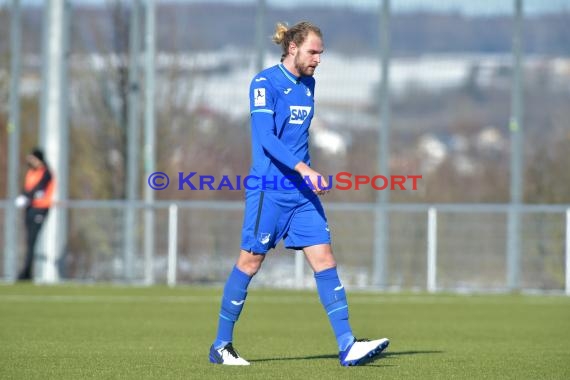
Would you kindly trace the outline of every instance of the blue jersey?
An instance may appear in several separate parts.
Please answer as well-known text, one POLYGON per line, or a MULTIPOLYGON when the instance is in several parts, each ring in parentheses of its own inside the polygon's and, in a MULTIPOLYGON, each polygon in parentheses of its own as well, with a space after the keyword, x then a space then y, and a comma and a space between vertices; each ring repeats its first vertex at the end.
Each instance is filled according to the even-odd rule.
MULTIPOLYGON (((252 134, 252 165, 249 175, 259 178, 257 188, 264 190, 297 191, 302 187, 294 186, 295 182, 300 183, 301 177, 293 168, 301 161, 310 166, 309 143, 309 128, 314 112, 314 95, 315 81, 313 77, 296 77, 287 70, 283 65, 279 64, 264 70, 254 77, 250 86, 250 103, 252 134), (296 179, 287 183, 286 179, 296 179)), ((252 179, 248 183, 250 187, 256 182, 252 179)))

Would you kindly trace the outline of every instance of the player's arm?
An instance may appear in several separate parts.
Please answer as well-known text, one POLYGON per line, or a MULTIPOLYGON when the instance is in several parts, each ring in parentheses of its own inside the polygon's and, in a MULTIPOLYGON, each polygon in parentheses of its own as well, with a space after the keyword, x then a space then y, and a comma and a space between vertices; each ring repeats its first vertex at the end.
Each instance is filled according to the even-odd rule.
POLYGON ((262 146, 270 155, 281 163, 298 172, 302 178, 308 178, 317 194, 323 194, 329 192, 320 188, 327 188, 328 184, 325 178, 318 172, 310 168, 307 164, 300 160, 292 154, 276 135, 276 128, 272 112, 252 112, 252 128, 262 146))
POLYGON ((328 185, 326 178, 303 162, 301 160, 294 168, 302 177, 309 180, 313 186, 314 192, 320 195, 324 194, 329 192, 328 185))
MULTIPOLYGON (((303 162, 301 161, 293 168, 304 178, 308 178, 313 186, 314 189, 318 189, 315 192, 320 195, 327 193, 330 190, 322 190, 322 188, 328 188, 328 183, 326 180, 326 178, 303 162)), ((315 82, 314 78, 308 78, 308 82, 306 84, 309 88, 312 94, 313 100, 315 95, 315 82)))
POLYGON ((250 91, 250 108, 252 124, 252 132, 267 153, 268 153, 275 159, 292 170, 301 160, 294 156, 290 151, 277 136, 277 130, 274 119, 276 108, 276 97, 272 86, 268 78, 262 76, 258 76, 251 82, 250 91))
POLYGON ((304 178, 308 178, 318 194, 322 194, 326 192, 319 189, 319 177, 321 177, 320 184, 324 187, 329 187, 325 179, 317 172, 313 170, 301 160, 291 153, 290 151, 277 136, 277 129, 274 118, 275 108, 275 99, 273 95, 271 86, 266 83, 269 82, 259 77, 254 79, 250 88, 250 104, 252 123, 252 132, 255 136, 266 152, 279 162, 291 169, 296 171, 304 178))
POLYGON ((297 164, 301 162, 297 157, 293 155, 290 151, 278 138, 276 134, 276 128, 273 113, 256 111, 252 111, 252 131, 256 136, 258 140, 267 153, 268 153, 275 159, 289 168, 294 169, 297 164))

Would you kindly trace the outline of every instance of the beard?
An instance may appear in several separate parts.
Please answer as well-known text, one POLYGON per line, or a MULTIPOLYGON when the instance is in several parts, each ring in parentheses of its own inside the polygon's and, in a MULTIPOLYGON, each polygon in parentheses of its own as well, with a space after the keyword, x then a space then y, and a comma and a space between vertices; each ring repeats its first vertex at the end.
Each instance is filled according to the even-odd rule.
POLYGON ((298 56, 296 56, 294 60, 294 66, 297 71, 298 72, 303 76, 313 76, 316 68, 311 66, 302 64, 298 58, 298 56))

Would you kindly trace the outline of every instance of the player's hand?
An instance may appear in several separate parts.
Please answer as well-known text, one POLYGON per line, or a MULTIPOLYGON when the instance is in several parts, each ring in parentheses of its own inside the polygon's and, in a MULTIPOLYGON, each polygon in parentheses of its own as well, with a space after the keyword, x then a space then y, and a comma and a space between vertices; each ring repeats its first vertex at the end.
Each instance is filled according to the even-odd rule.
POLYGON ((327 183, 326 178, 316 171, 316 178, 310 178, 314 190, 312 191, 318 195, 324 195, 330 191, 328 181, 327 183))
POLYGON ((320 195, 324 195, 330 191, 328 181, 327 183, 326 178, 316 171, 312 169, 307 165, 301 161, 295 168, 297 172, 299 172, 302 177, 308 183, 306 184, 311 185, 311 188, 315 194, 320 195))
POLYGON ((15 199, 15 203, 16 207, 21 208, 22 208, 28 205, 29 201, 28 197, 27 197, 24 195, 20 195, 15 199))

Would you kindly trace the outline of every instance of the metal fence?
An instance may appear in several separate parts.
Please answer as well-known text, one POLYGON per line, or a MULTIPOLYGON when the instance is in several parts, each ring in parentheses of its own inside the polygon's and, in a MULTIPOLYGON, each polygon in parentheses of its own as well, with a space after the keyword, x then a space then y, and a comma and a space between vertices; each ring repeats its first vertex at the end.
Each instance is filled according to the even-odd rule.
MULTIPOLYGON (((248 118, 246 89, 255 71, 279 61, 279 51, 268 39, 276 21, 310 20, 324 28, 326 52, 317 75, 316 115, 312 129, 313 155, 323 173, 358 169, 368 174, 393 172, 424 175, 420 191, 376 194, 364 191, 351 193, 347 200, 333 193, 327 206, 333 228, 334 248, 346 282, 358 287, 441 290, 502 290, 515 288, 560 291, 568 288, 567 256, 568 252, 568 140, 570 51, 566 40, 570 0, 428 0, 288 1, 264 0, 176 1, 109 1, 107 9, 83 9, 81 0, 67 0, 61 10, 63 42, 56 51, 62 62, 54 67, 61 70, 64 101, 53 105, 61 108, 62 121, 56 127, 69 128, 69 137, 47 147, 63 158, 53 165, 60 183, 70 183, 60 203, 66 217, 59 252, 39 252, 38 269, 55 254, 62 277, 81 281, 164 282, 175 273, 177 283, 221 282, 235 259, 241 224, 241 203, 218 199, 212 202, 180 201, 188 194, 162 192, 150 208, 136 201, 84 201, 80 199, 141 199, 147 183, 139 179, 140 163, 172 172, 200 168, 212 175, 244 172, 243 140, 248 118), (168 252, 177 252, 176 270, 169 269, 168 252), (170 204, 177 204, 176 221, 169 214, 170 204), (172 222, 177 226, 177 239, 172 239, 172 222), (551 202, 564 206, 529 206, 551 202), (148 25, 157 27, 154 37, 148 25)), ((43 8, 22 12, 22 41, 13 37, 19 29, 7 8, 18 1, 0 2, 0 28, 4 34, 12 24, 12 44, 0 40, 0 99, 10 100, 9 130, 21 131, 22 145, 12 132, 0 144, 0 157, 10 173, 0 172, 1 185, 8 177, 6 198, 14 198, 18 174, 15 166, 19 148, 33 140, 45 145, 46 133, 56 130, 45 123, 46 93, 40 93, 48 64, 46 47, 41 47, 50 26, 38 27, 43 8), (22 72, 21 86, 7 93, 8 72, 22 72), (16 112, 20 100, 41 104, 40 111, 28 106, 21 116, 16 112), (21 41, 22 57, 7 54, 16 51, 21 41)), ((311 275, 296 256, 278 249, 255 280, 263 285, 312 286, 311 275)), ((7 241, 22 224, 10 202, 0 201, 1 248, 13 246, 7 241)), ((15 274, 16 252, 1 251, 0 273, 7 281, 15 274)), ((18 246, 21 253, 24 235, 19 233, 18 246)), ((20 85, 10 76, 11 89, 20 85)))
MULTIPOLYGON (((137 241, 133 267, 127 268, 124 247, 126 202, 74 201, 65 206, 70 221, 66 248, 57 259, 61 280, 96 282, 194 284, 222 283, 238 257, 243 203, 239 202, 158 202, 152 207, 155 214, 155 244, 150 260, 144 257, 142 213, 146 210, 144 204, 136 204, 137 215, 135 227, 137 241)), ((508 290, 507 276, 506 221, 510 205, 470 204, 392 204, 388 207, 390 244, 387 254, 387 278, 385 290, 399 290, 488 292, 508 290)), ((517 267, 520 272, 520 289, 528 291, 570 293, 570 206, 520 206, 522 249, 517 267)), ((353 204, 325 203, 333 238, 333 247, 344 283, 354 288, 375 288, 373 279, 374 247, 374 204, 353 204)), ((285 250, 281 244, 274 252, 270 253, 255 281, 258 286, 289 287, 298 288, 314 286, 312 274, 301 253, 285 250)), ((43 257, 40 243, 35 268, 41 270, 43 257)), ((5 273, 4 265, 16 265, 2 257, 0 270, 5 273)))

